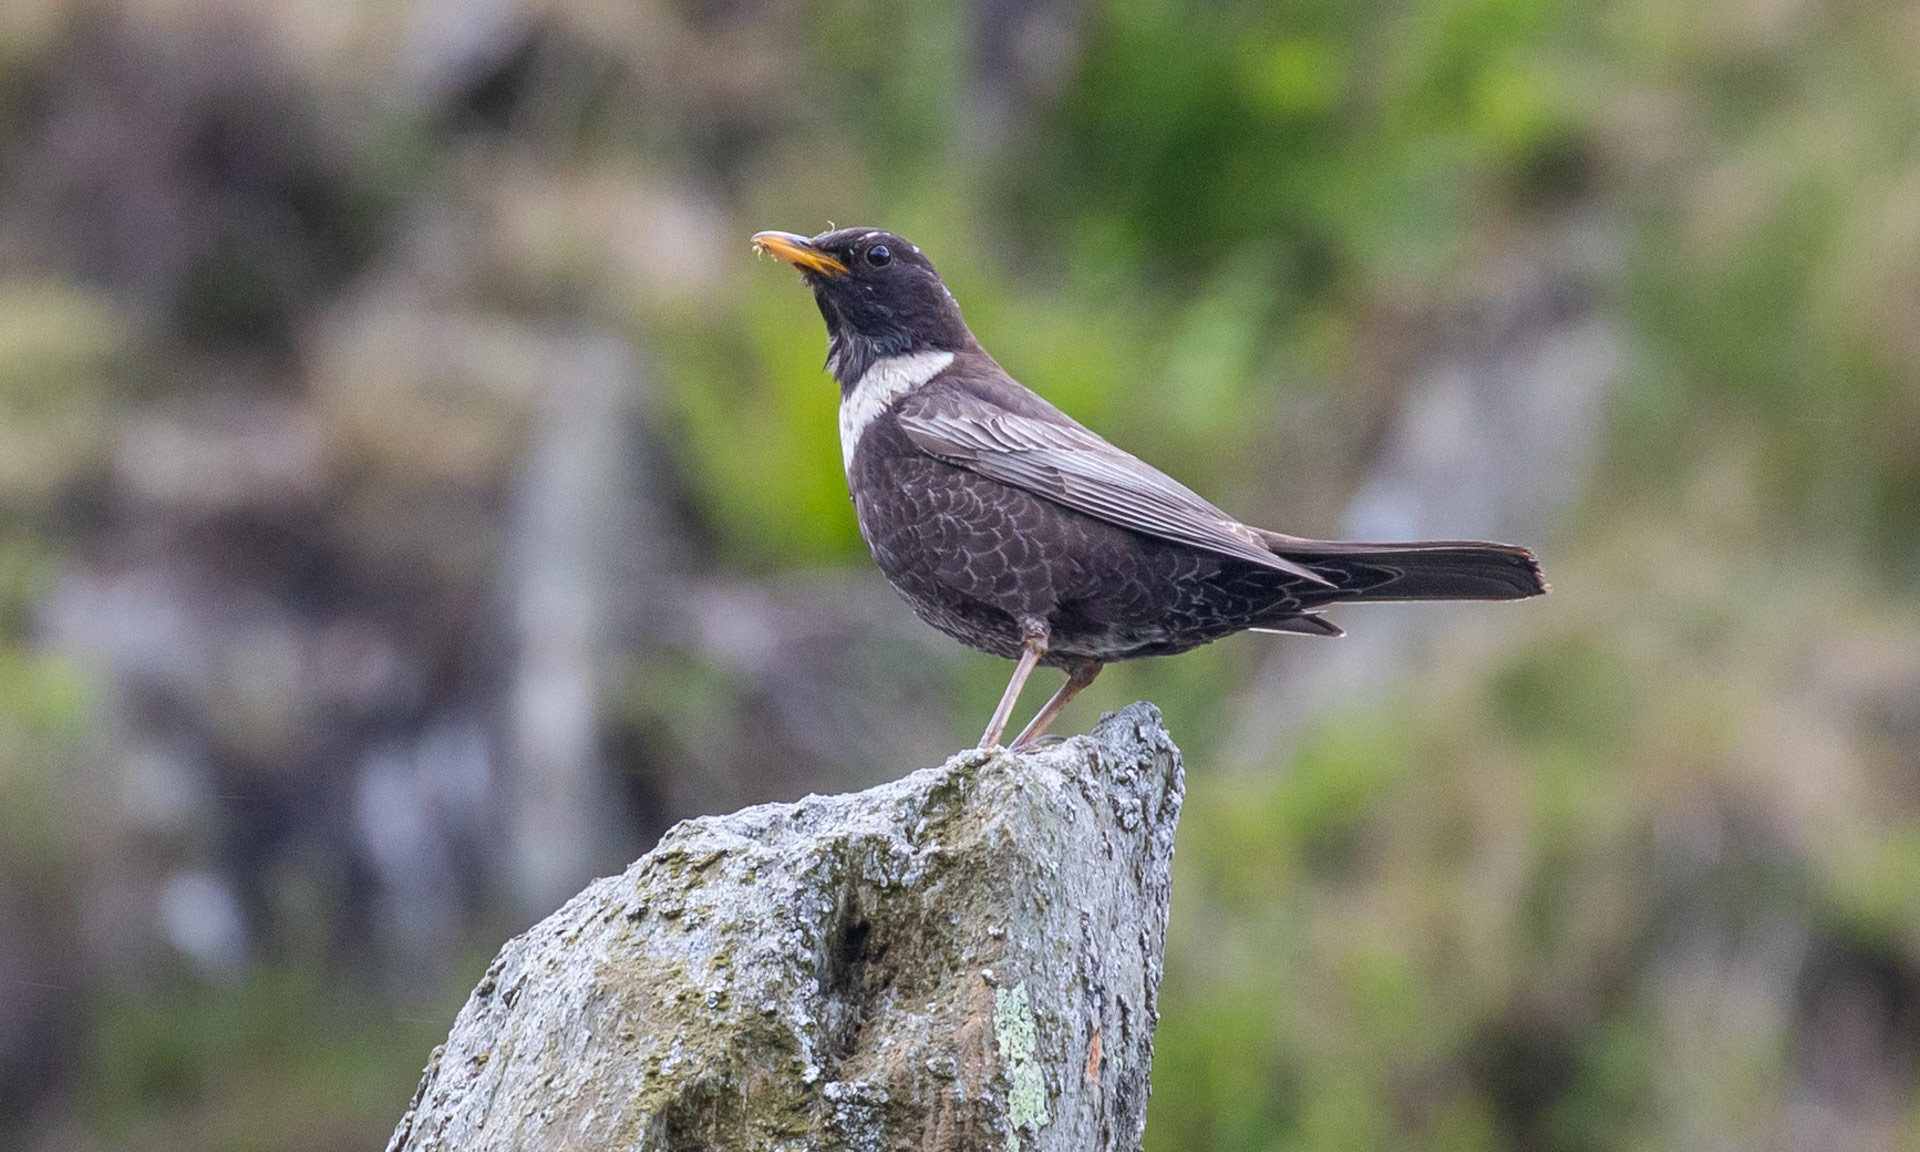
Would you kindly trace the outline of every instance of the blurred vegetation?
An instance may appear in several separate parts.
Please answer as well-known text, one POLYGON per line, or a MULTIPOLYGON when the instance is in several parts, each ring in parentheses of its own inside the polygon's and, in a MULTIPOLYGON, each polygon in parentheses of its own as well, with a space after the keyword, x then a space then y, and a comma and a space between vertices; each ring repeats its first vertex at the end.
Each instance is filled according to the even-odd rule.
MULTIPOLYGON (((817 315, 787 274, 744 258, 749 231, 871 221, 909 234, 937 260, 979 335, 1009 369, 1077 416, 1251 520, 1309 535, 1331 532, 1415 371, 1506 263, 1567 228, 1595 227, 1617 251, 1598 294, 1631 343, 1584 499, 1542 551, 1557 593, 1542 607, 1463 624, 1414 683, 1318 719, 1282 759, 1221 773, 1236 698, 1273 642, 1260 636, 1107 673, 1061 727, 1138 696, 1162 704, 1191 766, 1148 1133, 1150 1149, 1914 1147, 1920 1132, 1920 264, 1920 11, 1909 3, 1486 0, 1088 3, 1053 75, 1032 76, 999 128, 977 115, 998 71, 968 48, 981 15, 968 6, 825 0, 799 7, 554 5, 545 60, 586 79, 521 117, 503 145, 477 129, 504 116, 484 85, 452 112, 379 97, 388 53, 318 50, 260 17, 308 75, 283 98, 321 124, 273 170, 326 187, 298 222, 332 258, 293 264, 212 196, 176 294, 147 292, 6 232, 0 295, 0 872, 66 942, 88 823, 62 810, 102 693, 31 640, 34 607, 110 485, 117 421, 156 395, 193 394, 226 332, 274 364, 312 345, 287 300, 380 267, 400 222, 461 206, 482 218, 466 289, 502 313, 612 321, 657 358, 651 411, 707 563, 751 576, 866 565, 844 489, 817 315), (619 251, 623 207, 680 188, 720 221, 725 246, 619 251)), ((337 985, 335 959, 291 956, 223 983, 180 974, 116 983, 65 1004, 68 1076, 33 1122, 38 1148, 364 1148, 389 1126, 475 965, 461 956, 439 996, 337 985)), ((14 156, 39 157, 37 110, 86 54, 92 6, 28 5, 0 39, 0 133, 14 156)), ((633 660, 618 704, 649 731, 687 699, 699 741, 743 721, 728 675, 672 655, 633 660)), ((343 384, 321 398, 350 433, 355 477, 428 470, 400 423, 343 384)), ((444 391, 423 354, 418 414, 479 405, 490 459, 518 443, 508 400, 444 391)), ((952 673, 952 738, 968 740, 1002 685, 999 663, 966 657, 952 673)), ((21 204, 45 191, 26 167, 5 188, 21 204)), ((273 138, 282 121, 267 113, 231 131, 273 138)), ((439 475, 393 483, 410 494, 444 492, 439 475)))
POLYGON ((108 1147, 171 1147, 297 1152, 379 1147, 391 1131, 394 1086, 418 1076, 419 1054, 440 1041, 464 994, 452 992, 403 1016, 395 1016, 365 989, 323 987, 316 972, 267 970, 254 973, 235 986, 182 986, 158 996, 103 995, 90 1007, 81 1108, 90 1138, 108 1147))

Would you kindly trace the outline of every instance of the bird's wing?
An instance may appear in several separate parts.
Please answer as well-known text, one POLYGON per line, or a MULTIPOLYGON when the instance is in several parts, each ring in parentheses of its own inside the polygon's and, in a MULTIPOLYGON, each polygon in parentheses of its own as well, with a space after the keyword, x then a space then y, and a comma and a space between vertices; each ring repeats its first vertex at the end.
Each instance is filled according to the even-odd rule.
POLYGON ((1200 548, 1293 574, 1318 585, 1329 583, 1311 569, 1275 554, 1256 530, 1237 521, 1188 488, 1062 415, 1054 419, 1012 412, 998 406, 923 392, 909 397, 897 412, 900 426, 915 445, 932 456, 1043 497, 1074 510, 1139 533, 1200 548))

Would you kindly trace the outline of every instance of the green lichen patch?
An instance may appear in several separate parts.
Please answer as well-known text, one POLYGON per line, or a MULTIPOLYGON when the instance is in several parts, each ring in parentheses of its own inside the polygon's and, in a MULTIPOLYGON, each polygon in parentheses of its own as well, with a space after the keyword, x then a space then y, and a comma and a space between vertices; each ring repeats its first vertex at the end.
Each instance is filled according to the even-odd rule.
POLYGON ((1014 1152, 1020 1148, 1018 1130, 1035 1131, 1049 1122, 1048 1098, 1044 1077, 1037 1059, 1037 1025, 1031 1010, 1025 983, 1011 988, 1002 987, 996 990, 993 1017, 998 1050, 1006 1063, 1009 1082, 1007 1117, 1009 1127, 1008 1148, 1014 1152))

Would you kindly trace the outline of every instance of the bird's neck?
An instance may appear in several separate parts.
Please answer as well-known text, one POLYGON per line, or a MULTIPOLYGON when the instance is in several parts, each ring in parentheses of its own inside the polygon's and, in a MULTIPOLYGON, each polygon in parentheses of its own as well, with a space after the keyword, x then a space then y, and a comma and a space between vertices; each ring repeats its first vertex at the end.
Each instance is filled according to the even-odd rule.
POLYGON ((964 340, 918 340, 906 334, 872 337, 849 328, 837 328, 830 333, 826 366, 841 387, 843 397, 851 393, 874 365, 881 360, 917 353, 958 352, 973 344, 971 334, 962 329, 964 340))
POLYGON ((913 351, 912 341, 903 334, 896 337, 870 337, 849 328, 840 328, 830 333, 826 366, 841 387, 843 395, 853 389, 875 362, 888 357, 913 351))

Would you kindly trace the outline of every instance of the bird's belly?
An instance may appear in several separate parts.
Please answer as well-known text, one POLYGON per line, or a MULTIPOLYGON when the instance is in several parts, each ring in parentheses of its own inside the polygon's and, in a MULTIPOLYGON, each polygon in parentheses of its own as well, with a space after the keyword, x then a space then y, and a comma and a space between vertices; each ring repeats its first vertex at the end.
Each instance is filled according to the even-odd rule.
POLYGON ((1019 655, 1024 634, 1022 620, 1047 620, 1059 600, 1056 583, 1066 571, 1061 540, 1048 534, 1043 510, 1031 496, 910 450, 895 455, 874 450, 897 429, 870 429, 850 476, 860 528, 879 569, 920 617, 967 645, 1010 658, 1019 655))
POLYGON ((868 433, 849 473, 861 530, 881 571, 922 619, 971 647, 1012 659, 1020 654, 1023 620, 1043 621, 1049 631, 1048 664, 1066 664, 1085 659, 1108 661, 1179 652, 1247 628, 1272 611, 1286 576, 1195 549, 1139 535, 917 452, 890 421, 879 421, 868 433))

